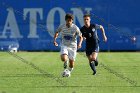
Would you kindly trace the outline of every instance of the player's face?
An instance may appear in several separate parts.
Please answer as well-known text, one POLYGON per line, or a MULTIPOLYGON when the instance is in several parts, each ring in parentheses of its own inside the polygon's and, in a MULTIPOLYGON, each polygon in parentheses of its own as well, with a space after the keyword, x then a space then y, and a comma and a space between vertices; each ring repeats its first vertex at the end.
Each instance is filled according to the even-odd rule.
POLYGON ((90 17, 84 17, 84 21, 85 25, 90 25, 90 19, 91 21, 90 17))
POLYGON ((69 27, 72 25, 73 21, 72 19, 67 19, 66 21, 66 25, 69 27))

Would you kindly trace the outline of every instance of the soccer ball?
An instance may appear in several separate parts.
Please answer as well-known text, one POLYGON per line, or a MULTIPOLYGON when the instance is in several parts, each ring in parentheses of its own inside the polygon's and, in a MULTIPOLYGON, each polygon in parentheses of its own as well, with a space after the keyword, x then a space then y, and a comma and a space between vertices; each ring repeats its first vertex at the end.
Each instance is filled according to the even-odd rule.
POLYGON ((17 48, 12 48, 11 47, 10 52, 15 53, 17 52, 17 48))
POLYGON ((70 71, 67 69, 65 69, 62 73, 62 77, 70 77, 70 71))

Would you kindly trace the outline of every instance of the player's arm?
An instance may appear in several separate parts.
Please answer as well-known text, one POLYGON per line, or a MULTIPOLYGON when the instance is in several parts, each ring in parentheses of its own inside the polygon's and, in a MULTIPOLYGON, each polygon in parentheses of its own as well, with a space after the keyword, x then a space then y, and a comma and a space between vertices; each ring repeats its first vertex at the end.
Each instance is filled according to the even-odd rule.
POLYGON ((100 29, 102 32, 103 38, 106 43, 107 39, 107 38, 105 34, 105 31, 102 25, 100 25, 100 29))
POLYGON ((82 34, 83 40, 86 40, 86 38, 83 32, 82 27, 80 30, 82 34))
POLYGON ((86 37, 83 37, 84 40, 86 40, 86 37))
POLYGON ((62 25, 60 25, 56 31, 54 35, 54 41, 53 42, 55 46, 58 46, 58 42, 57 44, 56 40, 59 34, 59 32, 61 32, 62 25))
POLYGON ((81 48, 82 43, 83 39, 82 35, 80 35, 79 38, 80 39, 78 45, 78 49, 81 48))
POLYGON ((55 46, 59 46, 58 45, 56 41, 57 38, 59 34, 58 33, 57 31, 54 35, 54 42, 53 42, 55 46))
POLYGON ((83 39, 82 33, 80 29, 77 27, 77 33, 79 36, 79 38, 78 49, 81 48, 82 43, 83 39))

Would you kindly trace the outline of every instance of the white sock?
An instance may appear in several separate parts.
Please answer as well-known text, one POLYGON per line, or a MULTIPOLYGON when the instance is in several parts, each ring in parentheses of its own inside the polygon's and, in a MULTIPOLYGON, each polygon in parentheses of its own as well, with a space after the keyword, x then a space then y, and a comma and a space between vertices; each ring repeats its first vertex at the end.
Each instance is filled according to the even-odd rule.
POLYGON ((69 71, 72 72, 74 68, 70 68, 69 66, 69 71))

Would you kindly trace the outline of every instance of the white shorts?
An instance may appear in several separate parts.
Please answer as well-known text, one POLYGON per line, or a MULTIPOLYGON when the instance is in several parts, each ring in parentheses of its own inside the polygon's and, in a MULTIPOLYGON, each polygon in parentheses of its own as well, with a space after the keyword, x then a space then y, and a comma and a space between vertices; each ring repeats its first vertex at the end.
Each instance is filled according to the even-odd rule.
POLYGON ((65 46, 61 46, 61 52, 60 50, 61 55, 64 54, 68 55, 68 58, 75 61, 76 56, 77 48, 73 48, 65 46))

